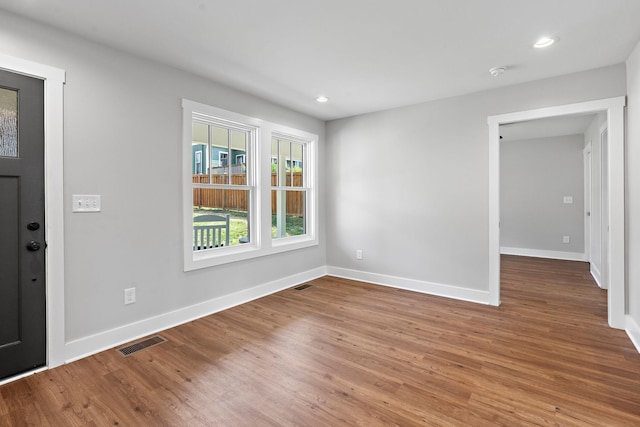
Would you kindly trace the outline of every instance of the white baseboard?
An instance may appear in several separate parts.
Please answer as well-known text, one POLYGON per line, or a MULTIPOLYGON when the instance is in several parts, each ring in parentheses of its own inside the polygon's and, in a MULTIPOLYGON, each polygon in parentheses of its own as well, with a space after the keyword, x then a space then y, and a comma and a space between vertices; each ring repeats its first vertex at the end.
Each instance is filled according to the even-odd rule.
POLYGON ((336 267, 327 266, 327 275, 370 283, 428 294, 483 304, 490 304, 490 299, 489 291, 483 291, 411 279, 361 271, 336 267))
POLYGON ((66 343, 65 352, 65 363, 71 362, 172 327, 242 304, 323 276, 327 274, 325 267, 320 267, 315 269, 283 278, 248 289, 216 298, 197 304, 136 322, 93 335, 85 337, 66 343))
MULTIPOLYGON (((197 304, 136 322, 66 343, 65 350, 65 364, 146 336, 268 295, 326 275, 338 277, 423 293, 483 304, 489 304, 490 298, 489 292, 399 277, 342 268, 325 266, 283 278, 248 289, 216 298, 197 304)), ((640 353, 640 326, 628 315, 626 332, 640 353)), ((16 380, 12 378, 7 381, 16 380)))
POLYGON ((601 280, 601 274, 598 268, 592 263, 590 263, 590 272, 594 280, 598 286, 599 288, 603 288, 601 280))
POLYGON ((626 330, 627 334, 637 350, 640 354, 640 327, 638 324, 631 316, 627 315, 627 326, 626 330))
POLYGON ((502 247, 500 249, 501 254, 543 258, 576 261, 585 261, 586 259, 584 253, 567 252, 559 251, 543 250, 522 248, 502 247))

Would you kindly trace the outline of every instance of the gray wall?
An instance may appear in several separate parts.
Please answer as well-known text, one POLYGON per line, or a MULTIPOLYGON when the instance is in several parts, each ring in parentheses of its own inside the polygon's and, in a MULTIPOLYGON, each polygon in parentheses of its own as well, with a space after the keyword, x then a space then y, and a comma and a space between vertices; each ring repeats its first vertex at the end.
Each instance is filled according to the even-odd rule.
POLYGON ((500 153, 501 157, 500 182, 501 221, 500 234, 502 247, 564 252, 584 254, 584 179, 583 154, 584 136, 581 134, 546 138, 501 142, 500 153), (573 196, 573 204, 563 204, 563 196, 573 196), (570 236, 570 244, 563 243, 563 236, 570 236))
POLYGON ((625 65, 614 66, 488 91, 328 122, 327 130, 328 160, 326 172, 328 187, 332 189, 327 198, 327 262, 332 266, 473 289, 488 291, 488 174, 488 135, 487 116, 544 107, 624 95, 626 91, 625 65), (355 256, 356 249, 364 249, 365 259, 358 262, 355 256))
MULTIPOLYGON (((320 165, 324 162, 324 122, 277 106, 273 104, 187 73, 82 40, 76 37, 0 12, 0 52, 66 70, 64 121, 65 270, 66 340, 70 341, 145 319, 325 265, 324 210, 320 210, 320 246, 187 273, 183 273, 182 248, 182 191, 181 170, 182 118, 181 97, 318 134, 320 139, 319 154, 320 165), (102 212, 98 214, 72 214, 71 209, 71 194, 102 194, 102 212), (124 307, 123 288, 137 287, 137 303, 124 307)), ((325 205, 321 179, 320 206, 325 205)))
MULTIPOLYGON (((640 326, 640 42, 626 63, 628 67, 627 78, 628 95, 627 120, 627 141, 626 145, 627 153, 627 216, 627 238, 628 256, 627 260, 628 272, 628 290, 629 312, 636 324, 640 326)), ((635 338, 640 339, 640 334, 635 338)))

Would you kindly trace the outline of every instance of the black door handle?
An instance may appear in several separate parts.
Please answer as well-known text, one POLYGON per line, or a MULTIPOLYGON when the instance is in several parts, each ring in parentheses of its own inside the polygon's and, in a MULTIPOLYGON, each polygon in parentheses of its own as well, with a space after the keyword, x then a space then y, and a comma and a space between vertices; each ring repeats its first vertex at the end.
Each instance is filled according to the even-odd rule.
POLYGON ((30 241, 26 246, 27 250, 32 251, 30 252, 35 252, 41 249, 41 244, 38 242, 34 241, 30 241))

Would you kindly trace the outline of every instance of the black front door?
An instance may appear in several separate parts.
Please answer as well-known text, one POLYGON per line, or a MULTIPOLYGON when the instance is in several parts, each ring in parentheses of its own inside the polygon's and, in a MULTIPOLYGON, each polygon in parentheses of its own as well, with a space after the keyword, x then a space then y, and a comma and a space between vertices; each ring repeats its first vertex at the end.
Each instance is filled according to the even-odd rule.
POLYGON ((45 233, 44 192, 44 85, 42 80, 0 70, 0 379, 4 378, 45 365, 46 361, 45 233))

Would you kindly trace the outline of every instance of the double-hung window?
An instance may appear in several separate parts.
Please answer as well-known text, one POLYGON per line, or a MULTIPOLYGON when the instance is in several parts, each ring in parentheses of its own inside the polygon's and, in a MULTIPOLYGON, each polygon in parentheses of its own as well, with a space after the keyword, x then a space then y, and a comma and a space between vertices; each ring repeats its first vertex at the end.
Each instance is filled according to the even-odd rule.
POLYGON ((309 141, 290 135, 281 134, 276 132, 272 134, 271 147, 272 181, 271 189, 272 211, 273 216, 272 237, 277 239, 287 237, 306 235, 307 228, 306 217, 306 209, 309 189, 309 180, 305 172, 306 160, 309 150, 309 141))
POLYGON ((183 99, 183 197, 184 265, 185 271, 212 266, 305 247, 317 244, 316 162, 317 136, 305 132, 183 99))

